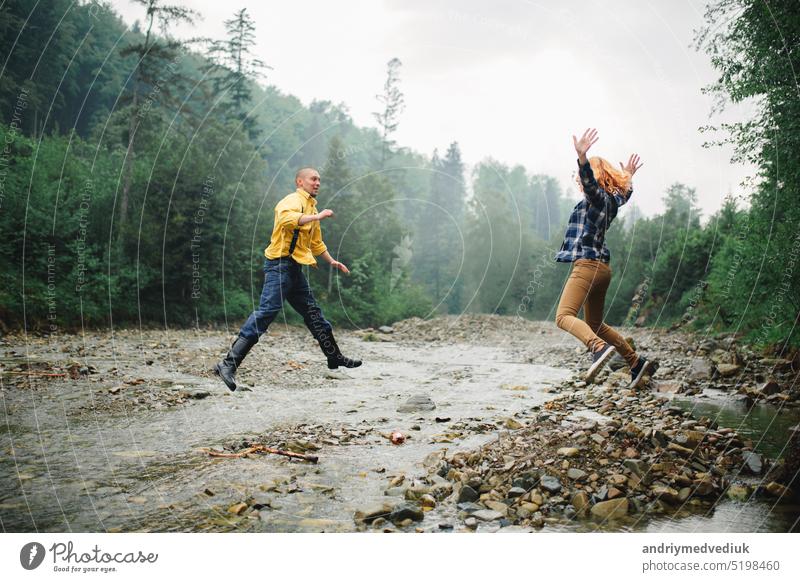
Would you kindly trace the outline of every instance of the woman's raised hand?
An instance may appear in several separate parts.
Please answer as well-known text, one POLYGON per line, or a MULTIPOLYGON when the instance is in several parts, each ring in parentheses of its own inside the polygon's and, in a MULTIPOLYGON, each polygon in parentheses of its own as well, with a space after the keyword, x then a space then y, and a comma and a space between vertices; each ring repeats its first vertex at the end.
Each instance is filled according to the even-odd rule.
POLYGON ((582 164, 586 162, 586 154, 592 145, 597 142, 598 138, 596 129, 587 129, 579 140, 574 134, 573 137, 573 141, 575 149, 578 154, 579 160, 582 164))
POLYGON ((621 169, 626 172, 633 176, 638 169, 644 164, 640 162, 639 154, 631 154, 631 155, 626 166, 621 161, 620 163, 621 169))

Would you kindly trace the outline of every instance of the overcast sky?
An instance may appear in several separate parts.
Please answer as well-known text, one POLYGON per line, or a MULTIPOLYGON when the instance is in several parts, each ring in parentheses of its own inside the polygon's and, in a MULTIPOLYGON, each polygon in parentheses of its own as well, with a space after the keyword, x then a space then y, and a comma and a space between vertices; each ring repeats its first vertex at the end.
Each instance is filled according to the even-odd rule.
MULTIPOLYGON (((406 105, 397 135, 399 144, 430 154, 436 146, 442 151, 454 140, 459 142, 468 165, 489 156, 508 164, 522 164, 533 172, 551 174, 567 186, 576 164, 571 136, 589 126, 598 128, 600 139, 591 152, 616 162, 626 160, 631 151, 639 153, 645 165, 635 177, 635 201, 647 215, 662 210, 661 197, 666 187, 677 180, 696 188, 705 216, 718 209, 726 192, 743 193, 739 182, 753 170, 730 164, 730 149, 704 149, 698 127, 708 123, 713 99, 701 93, 701 88, 716 78, 707 57, 691 48, 694 30, 701 26, 706 2, 698 0, 495 0, 489 3, 481 0, 307 0, 297 2, 170 0, 197 10, 205 17, 192 28, 176 29, 176 36, 224 37, 223 21, 245 6, 255 21, 258 35, 257 55, 272 67, 267 82, 307 103, 316 98, 346 103, 358 125, 375 125, 371 113, 379 108, 374 96, 382 89, 388 60, 395 56, 402 60, 401 79, 406 105)), ((127 0, 111 2, 127 23, 143 18, 144 9, 127 0)), ((750 115, 749 107, 742 106, 712 120, 733 120, 750 115)))

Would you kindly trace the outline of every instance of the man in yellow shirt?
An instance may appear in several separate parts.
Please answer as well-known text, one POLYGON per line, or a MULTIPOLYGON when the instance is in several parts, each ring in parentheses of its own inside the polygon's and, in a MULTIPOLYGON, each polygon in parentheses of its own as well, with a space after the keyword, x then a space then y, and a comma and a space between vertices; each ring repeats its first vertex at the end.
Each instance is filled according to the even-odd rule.
POLYGON ((312 293, 307 280, 302 271, 302 265, 317 266, 315 256, 320 256, 333 267, 348 275, 349 271, 344 264, 333 259, 322 240, 320 222, 334 215, 333 211, 326 209, 316 213, 316 198, 320 185, 320 175, 314 168, 303 168, 296 173, 297 190, 283 198, 274 209, 274 225, 269 246, 265 250, 265 280, 258 308, 252 313, 242 327, 228 354, 214 369, 230 390, 236 390, 235 373, 248 353, 275 318, 285 299, 302 316, 306 325, 326 356, 329 369, 336 369, 340 366, 349 368, 361 366, 362 361, 343 357, 334 338, 331 325, 324 317, 312 293))

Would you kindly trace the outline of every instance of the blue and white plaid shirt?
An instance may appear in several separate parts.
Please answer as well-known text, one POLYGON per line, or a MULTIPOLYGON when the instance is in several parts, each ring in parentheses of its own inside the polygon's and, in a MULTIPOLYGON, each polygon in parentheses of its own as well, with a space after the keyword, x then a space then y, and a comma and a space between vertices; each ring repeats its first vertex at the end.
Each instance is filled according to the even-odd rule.
POLYGON ((624 205, 630 197, 632 189, 626 197, 620 194, 611 194, 602 189, 595 179, 589 161, 582 165, 579 161, 579 174, 585 197, 574 208, 571 214, 563 243, 555 258, 559 262, 573 262, 579 259, 599 260, 606 263, 610 263, 610 253, 605 244, 605 233, 618 212, 620 206, 624 205))

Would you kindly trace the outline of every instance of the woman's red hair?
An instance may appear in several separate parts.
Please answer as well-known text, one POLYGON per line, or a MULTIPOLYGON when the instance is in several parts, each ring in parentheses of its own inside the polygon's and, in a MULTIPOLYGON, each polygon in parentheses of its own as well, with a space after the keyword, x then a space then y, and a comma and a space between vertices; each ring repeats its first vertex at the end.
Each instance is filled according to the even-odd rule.
POLYGON ((613 194, 620 194, 626 197, 631 188, 632 177, 629 173, 614 166, 608 161, 603 158, 595 156, 588 159, 596 180, 602 189, 608 193, 613 194))

